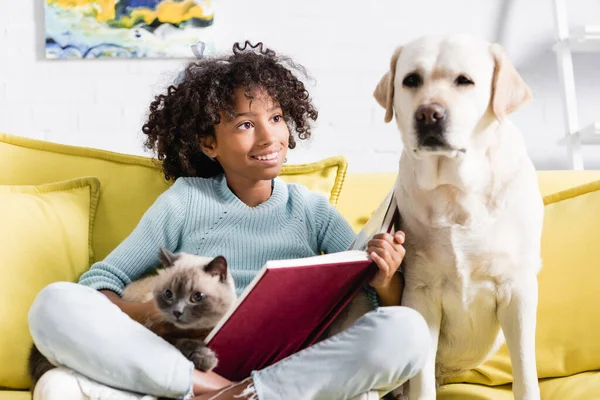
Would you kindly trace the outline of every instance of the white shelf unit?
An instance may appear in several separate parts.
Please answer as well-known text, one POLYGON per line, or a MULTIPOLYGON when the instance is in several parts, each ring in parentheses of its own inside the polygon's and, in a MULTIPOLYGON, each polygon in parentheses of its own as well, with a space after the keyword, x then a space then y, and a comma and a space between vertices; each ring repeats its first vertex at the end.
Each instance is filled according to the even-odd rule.
POLYGON ((572 32, 569 29, 566 0, 554 0, 555 21, 558 41, 554 47, 557 59, 558 70, 563 99, 563 111, 565 122, 565 137, 558 143, 566 146, 571 169, 580 170, 584 169, 582 146, 589 145, 600 145, 600 121, 584 127, 580 127, 577 105, 572 55, 574 53, 600 53, 600 26, 584 26, 572 32))
POLYGON ((600 122, 595 122, 582 129, 575 134, 564 138, 559 141, 559 145, 568 145, 570 140, 574 140, 576 138, 578 142, 584 145, 600 145, 600 122))

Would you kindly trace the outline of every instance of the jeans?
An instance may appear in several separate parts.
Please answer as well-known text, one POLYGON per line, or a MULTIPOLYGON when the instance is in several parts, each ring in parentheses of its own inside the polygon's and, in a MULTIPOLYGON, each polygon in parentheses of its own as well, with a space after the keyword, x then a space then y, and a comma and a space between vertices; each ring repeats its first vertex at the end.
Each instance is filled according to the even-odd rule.
MULTIPOLYGON (((115 388, 162 397, 185 399, 192 397, 192 378, 193 364, 170 344, 126 315, 103 294, 91 288, 74 283, 58 282, 45 287, 37 296, 29 312, 30 332, 37 347, 53 364, 70 368, 98 382, 115 388)), ((416 375, 424 364, 430 350, 430 336, 424 319, 414 310, 403 307, 382 307, 368 313, 359 319, 348 329, 297 353, 269 367, 251 374, 259 400, 299 400, 320 399, 325 400, 346 399, 371 391, 377 391, 382 396, 416 375)))

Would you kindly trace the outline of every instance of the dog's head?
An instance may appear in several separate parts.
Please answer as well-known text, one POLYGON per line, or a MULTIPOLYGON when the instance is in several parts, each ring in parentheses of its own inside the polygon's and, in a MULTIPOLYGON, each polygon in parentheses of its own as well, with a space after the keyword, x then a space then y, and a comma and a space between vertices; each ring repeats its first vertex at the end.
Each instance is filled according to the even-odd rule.
POLYGON ((390 70, 382 77, 376 88, 374 95, 379 104, 386 109, 385 122, 391 122, 395 111, 397 124, 402 134, 405 149, 419 158, 435 155, 456 157, 470 151, 477 135, 495 119, 501 120, 531 98, 531 92, 504 54, 500 46, 463 35, 445 37, 427 36, 396 49, 391 60, 390 70))

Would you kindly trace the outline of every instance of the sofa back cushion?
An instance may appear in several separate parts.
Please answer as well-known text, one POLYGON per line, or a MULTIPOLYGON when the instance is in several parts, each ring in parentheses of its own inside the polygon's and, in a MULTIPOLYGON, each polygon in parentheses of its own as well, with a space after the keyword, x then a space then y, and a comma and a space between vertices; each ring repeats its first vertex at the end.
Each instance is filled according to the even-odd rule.
MULTIPOLYGON (((144 213, 161 193, 169 187, 170 182, 165 181, 158 163, 149 158, 53 143, 0 133, 0 184, 11 185, 35 185, 87 176, 97 177, 100 181, 100 198, 92 240, 95 260, 101 260, 129 234, 139 221, 144 213)), ((338 201, 347 168, 347 161, 342 157, 334 157, 314 163, 298 165, 284 165, 281 176, 285 181, 305 184, 308 188, 326 195, 334 205, 338 201)))
POLYGON ((57 281, 75 281, 90 267, 91 253, 90 242, 100 185, 96 178, 88 177, 61 182, 32 186, 0 185, 0 359, 0 386, 16 389, 26 389, 30 386, 27 371, 27 358, 32 342, 28 327, 28 311, 37 293, 48 284, 57 281))

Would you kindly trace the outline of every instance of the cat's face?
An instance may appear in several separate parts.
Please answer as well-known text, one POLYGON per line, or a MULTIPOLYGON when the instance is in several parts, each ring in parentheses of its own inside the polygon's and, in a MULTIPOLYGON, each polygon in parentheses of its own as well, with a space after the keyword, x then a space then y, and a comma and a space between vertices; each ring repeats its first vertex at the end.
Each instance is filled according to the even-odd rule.
POLYGON ((213 259, 184 253, 173 254, 163 250, 160 255, 164 268, 159 271, 160 278, 154 288, 153 294, 159 308, 167 320, 182 329, 212 329, 235 302, 236 298, 233 280, 227 270, 227 263, 224 257, 220 256, 213 259))

